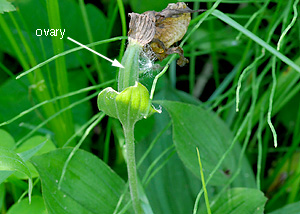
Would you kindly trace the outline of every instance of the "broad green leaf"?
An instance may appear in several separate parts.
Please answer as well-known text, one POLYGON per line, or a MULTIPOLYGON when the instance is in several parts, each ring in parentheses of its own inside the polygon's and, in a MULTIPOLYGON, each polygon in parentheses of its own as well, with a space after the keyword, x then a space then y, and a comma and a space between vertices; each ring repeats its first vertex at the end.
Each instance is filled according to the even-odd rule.
MULTIPOLYGON (((37 175, 37 173, 35 169, 30 162, 27 161, 34 155, 42 148, 44 147, 44 146, 46 142, 45 139, 47 138, 37 136, 37 137, 30 138, 29 140, 28 140, 23 144, 25 148, 22 147, 21 149, 17 149, 13 152, 17 152, 19 151, 18 155, 25 161, 26 165, 30 171, 31 177, 36 177, 37 175), (34 147, 32 149, 32 144, 29 148, 28 146, 28 150, 21 152, 23 148, 24 149, 27 148, 27 144, 26 142, 30 142, 32 138, 37 144, 38 142, 41 144, 38 144, 34 147)), ((27 179, 28 177, 26 174, 18 172, 6 171, 0 171, 0 183, 1 183, 9 177, 10 175, 15 174, 18 178, 23 179, 27 179)), ((44 152, 48 151, 53 146, 50 146, 48 145, 52 143, 50 142, 49 142, 45 149, 43 149, 44 152)))
MULTIPOLYGON (((262 192, 256 189, 244 188, 233 188, 223 193, 219 199, 211 206, 211 212, 214 214, 264 214, 264 206, 267 200, 267 199, 262 192)), ((203 205, 199 211, 200 214, 206 214, 206 207, 203 205)))
MULTIPOLYGON (((16 153, 14 151, 8 150, 4 148, 0 148, 0 171, 16 171, 25 174, 29 179, 29 200, 30 200, 32 188, 32 183, 31 174, 24 160, 16 153)), ((2 174, 1 177, 5 176, 5 174, 2 174)), ((6 172, 8 176, 8 174, 10 173, 6 172)))
MULTIPOLYGON (((188 170, 184 165, 173 148, 159 161, 153 171, 163 166, 152 178, 149 183, 145 188, 146 193, 154 213, 172 214, 183 213, 192 213, 194 201, 201 186, 201 181, 188 170), (168 157, 173 151, 173 154, 169 160, 168 157), (167 160, 167 164, 163 165, 164 160, 167 160)), ((170 121, 170 119, 166 111, 164 111, 160 114, 154 114, 153 116, 141 121, 136 124, 135 137, 136 139, 141 138, 140 134, 138 130, 151 126, 151 131, 147 136, 143 136, 143 140, 136 144, 136 148, 137 159, 139 160, 149 148, 151 143, 170 121)), ((138 170, 141 180, 149 168, 149 167, 166 149, 171 148, 173 144, 171 127, 169 127, 158 139, 155 145, 138 170)), ((161 99, 165 98, 190 102, 197 103, 197 101, 187 94, 172 89, 167 82, 163 82, 164 87, 162 91, 156 95, 156 99, 161 99)))
MULTIPOLYGON (((14 117, 24 111, 32 107, 32 103, 28 98, 28 91, 29 83, 27 79, 28 78, 24 78, 17 80, 11 78, 1 85, 0 89, 0 93, 6 96, 0 96, 0 123, 4 122, 14 117)), ((22 118, 17 120, 13 123, 6 125, 5 128, 8 132, 13 134, 14 139, 20 139, 28 133, 28 129, 20 128, 19 124, 23 122, 29 124, 38 124, 40 121, 35 112, 31 112, 26 115, 22 116, 22 118)), ((33 99, 33 102, 37 102, 36 99, 33 99)))
POLYGON ((0 171, 0 183, 3 183, 9 176, 13 174, 13 172, 11 171, 0 171))
POLYGON ((15 145, 15 142, 13 137, 6 131, 2 129, 0 129, 0 147, 8 149, 13 149, 15 145))
POLYGON ((16 9, 11 3, 6 0, 0 0, 0 13, 3 14, 4 12, 8 12, 15 11, 16 9))
POLYGON ((1 183, 0 186, 0 209, 2 209, 2 207, 5 201, 4 202, 6 192, 5 188, 4 183, 1 183))
POLYGON ((297 203, 293 203, 285 206, 270 213, 268 214, 299 214, 300 208, 300 202, 295 202, 297 203))
POLYGON ((15 152, 4 148, 0 148, 0 162, 1 160, 0 169, 2 171, 18 171, 25 174, 29 177, 31 177, 30 172, 27 166, 22 158, 15 152))
MULTIPOLYGON (((38 174, 36 170, 29 160, 32 156, 36 155, 40 155, 56 149, 56 148, 52 141, 43 136, 34 136, 26 141, 19 147, 15 150, 25 161, 26 159, 26 163, 30 171, 33 178, 38 176, 38 174)), ((22 179, 26 178, 23 174, 17 173, 14 174, 19 178, 22 179)))
MULTIPOLYGON (((118 201, 125 189, 125 182, 116 174, 103 162, 98 158, 91 154, 82 150, 78 150, 71 159, 67 167, 64 178, 59 189, 58 186, 64 164, 68 157, 72 149, 67 148, 65 149, 60 149, 38 156, 32 157, 32 162, 39 172, 42 184, 42 191, 46 206, 49 213, 94 213, 109 214, 113 213, 118 201)), ((123 207, 128 195, 126 194, 121 207, 123 207)))
POLYGON ((16 203, 8 210, 7 214, 36 214, 46 214, 48 213, 45 206, 43 199, 41 196, 33 196, 30 204, 28 198, 24 199, 18 203, 16 203))
POLYGON ((49 152, 55 149, 57 149, 56 148, 53 142, 49 139, 43 136, 34 136, 27 140, 18 147, 15 151, 20 154, 25 155, 25 152, 33 149, 37 149, 31 152, 28 157, 22 157, 27 160, 34 155, 41 155, 41 154, 49 152), (42 146, 37 148, 37 146, 42 145, 40 144, 44 143, 42 146))
MULTIPOLYGON (((173 126, 173 138, 179 156, 183 162, 193 173, 200 178, 196 152, 196 146, 199 149, 205 177, 205 181, 213 170, 225 152, 226 152, 233 140, 233 136, 226 124, 219 118, 215 114, 200 107, 193 105, 178 102, 164 101, 160 101, 159 103, 166 109, 172 118, 173 126)), ((232 151, 227 156, 218 170, 217 170, 209 184, 216 185, 224 185, 231 177, 237 169, 239 157, 241 150, 239 145, 237 142, 232 151)), ((253 187, 255 186, 254 176, 250 167, 245 158, 244 157, 242 164, 242 169, 234 184, 238 186, 253 187)))
MULTIPOLYGON (((200 190, 201 185, 201 181, 188 170, 183 164, 175 152, 172 157, 168 160, 167 164, 163 166, 160 171, 158 171, 145 188, 145 190, 154 213, 174 214, 175 213, 192 213, 193 205, 195 199, 198 191, 200 190)), ((141 166, 138 170, 142 180, 150 165, 159 157, 159 155, 173 145, 172 136, 172 131, 169 127, 159 139, 141 166)), ((136 151, 138 159, 146 152, 150 145, 149 145, 159 132, 163 130, 170 120, 165 111, 161 114, 156 114, 153 116, 154 120, 154 127, 150 135, 140 142, 138 142, 136 151)), ((161 166, 170 153, 169 151, 158 163, 155 169, 161 166)), ((151 118, 144 121, 151 120, 151 118)))

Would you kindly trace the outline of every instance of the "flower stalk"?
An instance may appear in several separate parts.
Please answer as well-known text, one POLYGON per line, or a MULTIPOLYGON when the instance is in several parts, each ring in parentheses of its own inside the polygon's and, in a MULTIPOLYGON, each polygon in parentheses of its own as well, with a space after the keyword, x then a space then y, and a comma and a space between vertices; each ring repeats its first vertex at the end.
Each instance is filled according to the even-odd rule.
MULTIPOLYGON (((121 62, 124 67, 119 69, 118 82, 118 92, 109 87, 99 93, 97 102, 99 110, 101 110, 111 117, 119 119, 122 125, 125 137, 125 155, 127 163, 128 177, 128 181, 130 188, 130 192, 134 210, 136 214, 144 214, 141 204, 138 189, 138 177, 136 167, 135 154, 134 127, 136 122, 151 115, 156 112, 161 112, 154 109, 151 103, 153 96, 154 88, 152 87, 150 98, 149 93, 146 87, 139 83, 139 78, 140 60, 142 61, 145 54, 147 58, 151 58, 154 53, 156 58, 161 60, 173 53, 179 53, 180 59, 176 62, 182 67, 188 60, 184 58, 182 47, 173 47, 173 44, 182 38, 186 32, 190 19, 190 12, 196 12, 187 7, 184 3, 180 2, 176 4, 169 4, 167 8, 160 12, 148 11, 142 14, 132 13, 128 14, 131 17, 129 25, 128 40, 129 42, 121 62)), ((153 85, 155 86, 158 77, 163 74, 167 66, 155 79, 153 85)))
POLYGON ((128 33, 129 38, 129 42, 121 62, 124 68, 120 68, 118 78, 118 92, 111 88, 107 88, 99 93, 97 102, 99 110, 101 110, 109 116, 119 119, 122 125, 125 137, 125 155, 127 163, 128 180, 133 207, 136 214, 143 214, 143 213, 138 190, 138 177, 136 168, 135 153, 134 130, 135 123, 140 120, 149 116, 158 111, 152 107, 149 92, 146 87, 139 83, 139 62, 144 46, 151 42, 153 39, 156 31, 155 24, 156 19, 153 12, 141 14, 133 13, 129 14, 131 18, 129 25, 130 29, 128 33))
POLYGON ((135 157, 134 133, 134 132, 134 125, 130 127, 127 127, 123 126, 123 128, 125 136, 125 140, 126 144, 125 143, 126 152, 127 166, 128 176, 128 180, 130 188, 131 197, 134 209, 136 214, 142 214, 143 212, 140 203, 138 191, 137 176, 136 164, 135 157))
POLYGON ((125 112, 130 112, 127 116, 123 117, 122 113, 124 109, 119 109, 119 118, 123 126, 125 138, 126 157, 127 163, 128 179, 133 206, 136 214, 141 214, 143 213, 139 199, 135 156, 134 133, 134 126, 136 121, 140 120, 140 116, 147 116, 150 110, 149 93, 143 95, 143 99, 139 98, 142 94, 143 90, 141 86, 136 84, 139 78, 139 62, 140 54, 144 46, 152 40, 155 34, 155 19, 152 14, 142 14, 132 13, 130 14, 131 19, 129 25, 129 42, 121 62, 124 67, 119 69, 118 84, 118 91, 124 91, 124 95, 129 90, 128 87, 136 87, 141 89, 138 93, 133 93, 133 88, 130 93, 130 95, 126 97, 131 100, 135 100, 137 102, 129 102, 127 109, 133 110, 125 112))

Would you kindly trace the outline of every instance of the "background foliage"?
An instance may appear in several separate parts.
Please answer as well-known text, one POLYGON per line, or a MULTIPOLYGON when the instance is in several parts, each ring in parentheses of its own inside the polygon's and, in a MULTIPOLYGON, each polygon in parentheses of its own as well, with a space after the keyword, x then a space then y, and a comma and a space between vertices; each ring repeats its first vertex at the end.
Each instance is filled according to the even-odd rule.
MULTIPOLYGON (((188 6, 193 9, 208 9, 204 14, 194 14, 183 44, 184 52, 190 63, 184 67, 176 67, 176 60, 172 60, 167 73, 159 79, 153 103, 164 112, 138 122, 135 129, 136 151, 141 196, 145 213, 207 213, 208 206, 213 213, 300 213, 300 167, 299 162, 300 124, 299 66, 300 28, 298 0, 236 0, 210 1, 188 1, 188 6), (203 170, 210 205, 205 205, 199 170, 196 146, 200 151, 203 170), (218 10, 208 10, 216 5, 218 10)), ((97 109, 96 96, 102 88, 109 86, 115 87, 117 71, 110 63, 85 50, 66 51, 78 47, 65 38, 68 36, 84 44, 101 41, 91 45, 93 49, 110 58, 120 60, 124 52, 129 19, 127 13, 163 9, 173 1, 159 0, 99 1, 95 3, 81 0, 48 1, 42 0, 12 1, 0 0, 0 167, 0 205, 2 213, 66 213, 133 213, 128 192, 126 165, 123 153, 124 138, 119 121, 106 117, 97 109), (65 29, 64 38, 47 36, 36 37, 36 29, 65 29), (36 70, 16 80, 18 75, 37 65, 36 70)), ((155 66, 145 70, 141 75, 141 82, 149 89, 159 69, 155 66)), ((170 57, 158 64, 165 66, 170 57)))

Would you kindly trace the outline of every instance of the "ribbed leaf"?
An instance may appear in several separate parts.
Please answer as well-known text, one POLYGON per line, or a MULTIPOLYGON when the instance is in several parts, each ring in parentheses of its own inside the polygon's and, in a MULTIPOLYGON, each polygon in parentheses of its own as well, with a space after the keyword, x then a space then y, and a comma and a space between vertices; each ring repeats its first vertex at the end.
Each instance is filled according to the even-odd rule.
POLYGON ((15 144, 14 138, 6 131, 2 129, 0 129, 0 146, 3 148, 11 149, 14 148, 15 144))
MULTIPOLYGON (((72 150, 68 148, 69 149, 60 149, 38 156, 32 158, 33 163, 40 175, 42 183, 42 191, 46 206, 49 213, 91 213, 112 214, 117 206, 118 201, 125 189, 125 182, 116 174, 103 162, 98 158, 87 152, 80 150, 76 152, 68 164, 64 178, 60 190, 58 187, 58 182, 60 179, 64 164, 69 155, 72 150)), ((124 200, 126 202, 127 194, 124 200)))
MULTIPOLYGON (((263 214, 264 212, 264 204, 266 203, 267 199, 263 194, 262 192, 256 189, 244 188, 234 188, 229 190, 222 194, 220 198, 213 204, 211 208, 211 212, 214 214, 263 214)), ((200 211, 200 214, 207 214, 206 209, 204 205, 200 211)))
POLYGON ((0 171, 6 171, 3 173, 1 173, 1 183, 5 178, 6 180, 6 176, 12 174, 11 171, 16 171, 25 174, 29 179, 29 186, 28 190, 29 194, 29 201, 31 197, 32 186, 32 182, 30 170, 28 168, 24 160, 15 152, 11 150, 8 150, 4 148, 0 148, 0 171))
MULTIPOLYGON (((233 140, 233 136, 226 124, 213 113, 197 106, 178 102, 162 101, 160 103, 168 112, 172 118, 173 126, 173 138, 179 156, 183 162, 193 173, 199 177, 199 166, 197 161, 196 148, 197 146, 199 148, 204 174, 206 178, 213 170, 223 155, 229 147, 233 140)), ((237 142, 232 151, 227 156, 213 177, 209 184, 218 185, 222 185, 230 179, 232 174, 237 170, 239 156, 241 151, 237 142)), ((244 157, 242 164, 242 171, 235 182, 239 186, 254 187, 255 185, 253 172, 244 157)))
POLYGON ((300 202, 295 202, 297 203, 293 203, 285 206, 284 207, 274 211, 275 212, 268 213, 271 214, 298 214, 300 210, 300 202))
POLYGON ((16 203, 8 210, 7 214, 21 214, 19 213, 26 214, 31 214, 35 213, 42 214, 47 214, 46 208, 42 197, 40 196, 33 196, 30 204, 27 198, 18 203, 16 203))

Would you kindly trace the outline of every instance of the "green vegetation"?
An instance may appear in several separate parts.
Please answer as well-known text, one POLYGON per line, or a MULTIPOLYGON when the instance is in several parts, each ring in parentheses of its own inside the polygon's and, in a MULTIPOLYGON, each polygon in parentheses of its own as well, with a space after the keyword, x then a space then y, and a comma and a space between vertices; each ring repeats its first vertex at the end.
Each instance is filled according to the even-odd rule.
POLYGON ((299 0, 219 0, 191 1, 186 4, 193 10, 206 9, 206 11, 193 13, 189 28, 183 39, 175 45, 182 48, 189 63, 182 67, 176 65, 179 54, 171 54, 162 61, 154 61, 140 44, 128 42, 127 34, 129 21, 128 12, 162 11, 171 1, 167 0, 137 1, 100 1, 94 5, 80 0, 40 0, 16 1, 0 0, 0 214, 86 213, 105 214, 136 213, 193 214, 289 213, 295 214, 300 212, 300 61, 299 53, 300 41, 299 0), (109 62, 69 41, 68 36, 112 59, 117 59, 126 67, 120 70, 109 62), (63 39, 58 30, 57 37, 51 29, 65 29, 63 39), (42 35, 37 37, 37 29, 41 29, 42 35))

